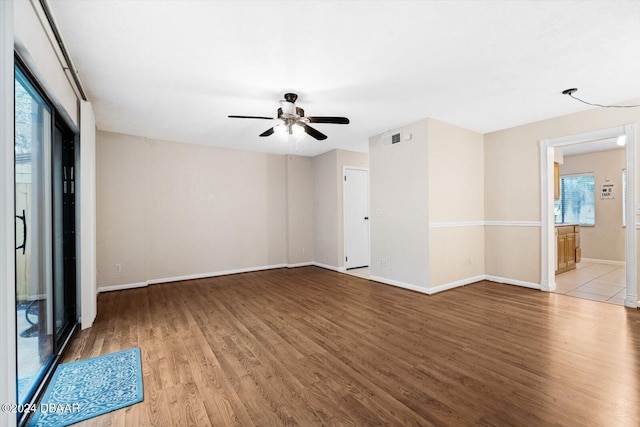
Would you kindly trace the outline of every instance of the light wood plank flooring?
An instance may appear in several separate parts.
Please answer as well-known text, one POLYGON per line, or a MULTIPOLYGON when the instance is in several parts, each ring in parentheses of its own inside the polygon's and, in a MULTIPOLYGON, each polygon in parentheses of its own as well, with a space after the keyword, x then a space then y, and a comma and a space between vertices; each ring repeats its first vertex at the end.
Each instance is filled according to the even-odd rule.
POLYGON ((429 296, 314 267, 259 272, 151 286, 144 288, 100 294, 98 304, 99 313, 94 327, 75 336, 64 361, 78 360, 140 345, 142 351, 144 398, 142 403, 78 424, 84 426, 175 426, 368 425, 595 426, 638 426, 640 418, 640 312, 632 309, 485 281, 429 296))

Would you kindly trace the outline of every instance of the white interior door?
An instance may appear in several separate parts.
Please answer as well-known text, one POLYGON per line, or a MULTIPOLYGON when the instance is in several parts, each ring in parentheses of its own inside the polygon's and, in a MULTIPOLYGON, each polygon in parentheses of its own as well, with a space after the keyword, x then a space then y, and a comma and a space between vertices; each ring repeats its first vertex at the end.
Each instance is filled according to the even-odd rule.
POLYGON ((344 193, 344 223, 345 255, 345 267, 348 269, 369 266, 370 257, 369 228, 369 209, 368 170, 345 168, 344 193))

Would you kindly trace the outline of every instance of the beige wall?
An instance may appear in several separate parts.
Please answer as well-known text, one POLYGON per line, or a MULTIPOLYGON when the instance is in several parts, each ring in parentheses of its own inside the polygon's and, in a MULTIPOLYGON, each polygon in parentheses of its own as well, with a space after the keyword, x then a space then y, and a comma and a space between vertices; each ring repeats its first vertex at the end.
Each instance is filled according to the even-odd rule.
POLYGON ((369 164, 369 155, 365 153, 354 152, 345 150, 333 150, 312 158, 314 187, 314 257, 316 262, 337 269, 344 268, 343 194, 343 167, 350 166, 368 168, 369 164))
MULTIPOLYGON (((485 269, 486 274, 539 284, 541 280, 541 261, 540 257, 541 235, 540 227, 520 227, 513 223, 528 221, 539 222, 541 213, 540 189, 541 185, 540 168, 540 140, 572 135, 640 122, 640 109, 613 109, 595 108, 581 112, 491 133, 485 135, 485 220, 502 223, 485 227, 485 252, 486 256, 485 269)), ((640 143, 640 126, 636 126, 636 141, 640 143)), ((637 218, 631 218, 630 222, 635 222, 637 218)))
POLYGON ((484 142, 481 134, 431 119, 427 119, 399 128, 403 135, 400 143, 384 147, 381 136, 370 138, 372 245, 372 276, 418 289, 438 291, 437 287, 483 276, 485 263, 484 221, 484 142), (387 260, 387 266, 380 265, 379 259, 387 260), (411 140, 404 139, 410 132, 411 140))
POLYGON ((340 259, 343 249, 342 224, 342 166, 368 167, 368 154, 337 150, 313 158, 290 155, 282 156, 155 140, 106 132, 98 132, 97 171, 98 287, 115 286, 264 266, 304 264, 314 262, 336 268, 344 266, 340 259), (115 272, 115 264, 121 264, 121 272, 115 272))
POLYGON ((429 288, 478 276, 484 274, 484 228, 482 223, 484 218, 484 148, 483 135, 429 118, 428 123, 428 194, 429 222, 440 226, 429 229, 429 288))
POLYGON ((315 262, 329 266, 337 267, 339 263, 338 244, 338 204, 337 191, 339 182, 337 172, 337 149, 312 158, 313 173, 314 221, 314 258, 315 262))
POLYGON ((566 175, 584 173, 594 173, 595 181, 595 208, 596 214, 594 227, 581 227, 580 237, 583 258, 620 261, 625 261, 625 229, 622 225, 622 171, 626 166, 626 149, 617 149, 615 150, 598 152, 564 157, 564 162, 560 167, 560 175, 566 175), (609 183, 614 184, 614 199, 600 199, 599 194, 600 189, 605 180, 609 183))
POLYGON ((403 133, 412 133, 412 139, 384 147, 381 134, 369 139, 370 172, 371 240, 371 275, 390 281, 427 290, 429 284, 428 231, 428 175, 427 120, 422 120, 400 128, 403 133), (380 259, 387 260, 387 265, 380 266, 380 259))
POLYGON ((286 155, 287 172, 287 264, 308 263, 314 261, 314 200, 313 196, 314 192, 313 169, 312 159, 307 157, 286 155))
POLYGON ((155 140, 99 131, 97 147, 97 180, 98 286, 108 286, 247 268, 286 264, 286 193, 286 158, 282 156, 155 140), (121 273, 115 273, 114 264, 122 264, 121 273))

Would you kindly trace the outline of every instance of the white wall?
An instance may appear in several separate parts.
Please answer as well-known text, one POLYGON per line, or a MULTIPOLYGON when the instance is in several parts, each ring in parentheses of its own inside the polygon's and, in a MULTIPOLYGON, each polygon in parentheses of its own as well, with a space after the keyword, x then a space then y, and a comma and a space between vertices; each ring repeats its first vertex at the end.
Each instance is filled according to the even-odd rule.
POLYGON ((80 250, 76 255, 80 265, 79 278, 81 284, 80 305, 81 326, 84 330, 92 325, 97 313, 96 262, 96 185, 95 178, 96 158, 96 135, 95 118, 91 104, 85 101, 81 101, 80 146, 80 158, 78 194, 79 216, 79 230, 80 250))
POLYGON ((286 265, 287 259, 286 223, 287 215, 287 167, 284 156, 157 140, 99 131, 97 138, 97 257, 99 287, 170 280, 186 276, 209 275, 226 271, 286 265), (121 272, 115 272, 115 264, 121 264, 121 272))
MULTIPOLYGON (((16 365, 15 300, 15 263, 14 190, 13 184, 14 178, 14 103, 13 12, 13 2, 0 0, 0 91, 3 95, 0 99, 0 183, 0 252, 0 403, 9 403, 16 402, 16 365)), ((14 413, 2 411, 0 415, 0 426, 12 426, 16 424, 16 417, 14 413)))
POLYGON ((384 282, 419 290, 427 291, 429 286, 428 227, 428 149, 427 144, 428 132, 428 120, 423 120, 400 128, 403 133, 411 133, 413 139, 384 147, 381 134, 369 139, 371 211, 371 276, 384 282), (380 259, 386 260, 387 266, 380 266, 380 259))
POLYGON ((626 257, 625 250, 625 229, 622 225, 622 171, 626 166, 626 149, 621 149, 612 150, 571 156, 564 156, 564 162, 560 167, 560 174, 565 175, 585 173, 594 173, 595 183, 595 226, 582 226, 580 232, 580 244, 583 258, 619 261, 625 261, 626 257), (602 185, 607 179, 607 183, 614 185, 614 199, 601 199, 598 194, 602 185))
POLYGON ((63 69, 64 59, 50 28, 44 25, 47 21, 38 3, 24 0, 15 0, 14 5, 14 15, 15 47, 18 52, 56 107, 70 123, 68 123, 73 129, 77 130, 79 125, 79 100, 70 76, 63 69))

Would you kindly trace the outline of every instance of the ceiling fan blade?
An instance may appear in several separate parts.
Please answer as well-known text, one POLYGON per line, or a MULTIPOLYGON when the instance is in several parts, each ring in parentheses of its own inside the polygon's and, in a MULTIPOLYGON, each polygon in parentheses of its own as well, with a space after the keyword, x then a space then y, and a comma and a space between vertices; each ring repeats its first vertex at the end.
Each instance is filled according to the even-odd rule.
POLYGON ((242 118, 255 119, 259 119, 274 120, 274 118, 270 117, 256 116, 252 116, 234 115, 230 115, 227 117, 232 118, 242 118))
POLYGON ((327 136, 326 135, 311 127, 303 123, 299 124, 303 127, 305 132, 314 138, 318 140, 323 140, 327 138, 327 136))
POLYGON ((348 118, 344 117, 306 117, 309 121, 311 123, 321 123, 342 124, 349 124, 350 122, 348 118))
POLYGON ((272 127, 261 134, 258 136, 263 137, 264 137, 272 135, 274 132, 274 128, 272 127))

